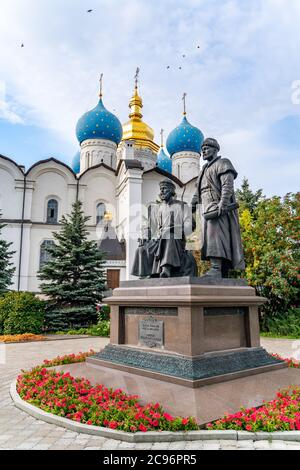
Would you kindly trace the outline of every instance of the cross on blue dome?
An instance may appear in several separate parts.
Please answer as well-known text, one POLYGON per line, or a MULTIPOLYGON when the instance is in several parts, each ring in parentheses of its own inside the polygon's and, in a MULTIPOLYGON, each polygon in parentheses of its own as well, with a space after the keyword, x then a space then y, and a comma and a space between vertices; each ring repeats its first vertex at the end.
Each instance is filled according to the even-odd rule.
POLYGON ((201 147, 204 140, 204 136, 202 132, 197 128, 191 125, 184 114, 182 121, 169 135, 166 142, 166 146, 169 153, 171 157, 176 153, 186 151, 195 152, 200 153, 201 147))
POLYGON ((112 141, 118 145, 122 138, 122 127, 121 123, 117 117, 106 109, 103 104, 101 97, 96 107, 84 114, 78 121, 76 128, 76 132, 77 138, 80 144, 85 140, 90 139, 103 139, 112 141))

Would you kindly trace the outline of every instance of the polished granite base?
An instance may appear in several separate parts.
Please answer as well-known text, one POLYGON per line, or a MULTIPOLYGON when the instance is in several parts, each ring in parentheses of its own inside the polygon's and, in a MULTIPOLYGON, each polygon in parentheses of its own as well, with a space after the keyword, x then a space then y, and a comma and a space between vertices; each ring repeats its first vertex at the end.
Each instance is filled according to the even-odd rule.
POLYGON ((261 347, 255 348, 240 348, 236 350, 213 353, 209 353, 199 356, 190 357, 177 354, 166 353, 159 351, 143 350, 139 348, 108 344, 103 350, 93 356, 87 358, 87 364, 99 365, 110 368, 114 368, 128 372, 194 388, 209 384, 231 380, 235 378, 287 367, 285 362, 274 357, 261 347))
POLYGON ((300 370, 287 368, 240 378, 226 382, 208 385, 195 389, 169 383, 147 377, 143 377, 122 371, 99 366, 95 367, 91 364, 79 363, 54 367, 58 370, 68 371, 72 376, 85 377, 93 384, 102 384, 107 387, 122 388, 126 393, 139 395, 141 403, 154 402, 159 402, 169 414, 180 416, 194 416, 200 425, 217 419, 228 413, 237 412, 241 406, 247 407, 256 407, 262 405, 264 401, 269 401, 274 399, 277 391, 291 385, 300 385, 300 370))

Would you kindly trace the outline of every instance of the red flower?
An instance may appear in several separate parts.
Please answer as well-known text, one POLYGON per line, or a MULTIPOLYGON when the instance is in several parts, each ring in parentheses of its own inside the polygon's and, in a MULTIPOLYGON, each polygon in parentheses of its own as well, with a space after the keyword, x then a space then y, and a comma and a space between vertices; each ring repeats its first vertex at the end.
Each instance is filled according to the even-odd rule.
POLYGON ((182 421, 182 425, 187 425, 189 421, 188 418, 183 418, 182 421))
POLYGON ((118 425, 119 424, 115 421, 113 421, 109 423, 109 428, 112 429, 116 429, 118 425))
POLYGON ((147 427, 142 424, 139 425, 139 430, 143 432, 147 432, 147 427))
POLYGON ((175 418, 171 416, 171 415, 167 413, 163 413, 163 417, 168 421, 174 421, 175 418))

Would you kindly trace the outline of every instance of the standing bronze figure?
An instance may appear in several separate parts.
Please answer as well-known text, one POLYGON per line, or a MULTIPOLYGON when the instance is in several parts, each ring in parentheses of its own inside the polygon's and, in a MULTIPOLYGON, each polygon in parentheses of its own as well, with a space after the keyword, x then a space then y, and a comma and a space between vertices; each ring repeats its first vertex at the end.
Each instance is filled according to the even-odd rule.
POLYGON ((218 154, 220 147, 217 141, 212 138, 206 138, 201 146, 203 158, 206 162, 201 171, 197 181, 197 189, 192 201, 193 212, 195 213, 197 204, 200 204, 200 218, 202 227, 201 234, 201 260, 210 260, 211 268, 205 275, 217 278, 227 277, 229 269, 236 269, 241 270, 245 269, 244 259, 241 238, 236 199, 234 192, 234 180, 237 176, 237 173, 229 159, 220 157, 218 154))

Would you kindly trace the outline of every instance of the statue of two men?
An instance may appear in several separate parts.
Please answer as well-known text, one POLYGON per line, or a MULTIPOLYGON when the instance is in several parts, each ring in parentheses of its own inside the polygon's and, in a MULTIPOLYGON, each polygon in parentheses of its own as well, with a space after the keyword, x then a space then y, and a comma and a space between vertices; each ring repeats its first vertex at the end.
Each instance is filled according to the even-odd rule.
POLYGON ((228 277, 229 269, 243 270, 245 268, 236 200, 234 192, 234 180, 238 175, 229 159, 217 155, 221 147, 214 138, 206 138, 202 145, 202 152, 203 158, 206 162, 201 171, 197 180, 196 191, 192 201, 192 211, 190 211, 186 203, 175 199, 175 186, 171 180, 165 180, 160 183, 160 195, 161 202, 154 214, 149 217, 149 224, 154 224, 157 228, 155 235, 150 235, 147 240, 142 241, 136 252, 132 270, 132 274, 139 277, 150 277, 197 276, 197 269, 195 261, 191 253, 185 249, 187 236, 190 235, 195 226, 192 222, 192 213, 195 215, 198 204, 200 209, 201 231, 201 259, 210 261, 211 267, 205 276, 216 278, 228 277))

